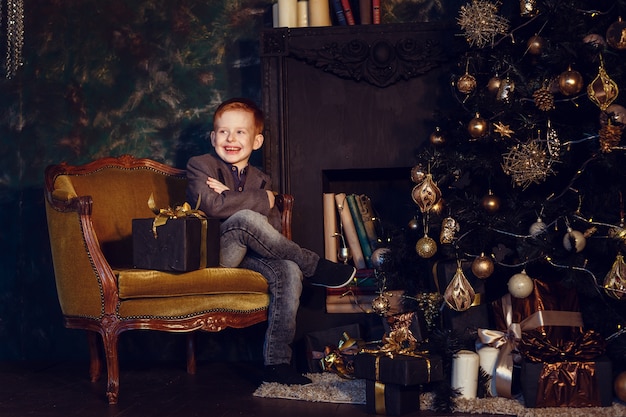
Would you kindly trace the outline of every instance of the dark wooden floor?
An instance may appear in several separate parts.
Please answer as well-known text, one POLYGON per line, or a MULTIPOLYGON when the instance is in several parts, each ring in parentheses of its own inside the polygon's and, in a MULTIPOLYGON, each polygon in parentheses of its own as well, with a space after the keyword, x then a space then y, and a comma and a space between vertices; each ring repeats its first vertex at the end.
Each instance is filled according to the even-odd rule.
MULTIPOLYGON (((224 362, 218 363, 199 363, 196 375, 188 375, 181 363, 158 362, 154 363, 121 363, 119 403, 113 407, 106 403, 104 379, 95 383, 89 381, 87 363, 78 361, 54 363, 0 363, 0 417, 85 417, 90 416, 125 417, 197 416, 224 417, 236 416, 259 417, 281 416, 316 417, 351 417, 368 416, 364 405, 317 403, 289 400, 257 398, 252 395, 260 383, 261 369, 259 364, 247 362, 241 363, 224 362)), ((446 416, 465 417, 465 414, 438 414, 422 411, 404 416, 446 416)))

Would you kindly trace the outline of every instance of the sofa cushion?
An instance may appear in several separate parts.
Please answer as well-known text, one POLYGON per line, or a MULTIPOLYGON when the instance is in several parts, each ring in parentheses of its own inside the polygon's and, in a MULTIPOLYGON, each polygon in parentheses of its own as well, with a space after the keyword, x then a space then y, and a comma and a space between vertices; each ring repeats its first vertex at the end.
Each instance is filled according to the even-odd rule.
POLYGON ((208 268, 182 273, 137 269, 123 269, 115 270, 118 280, 119 298, 126 299, 218 294, 224 293, 239 294, 260 293, 265 295, 268 291, 268 285, 266 280, 259 272, 238 268, 208 268))

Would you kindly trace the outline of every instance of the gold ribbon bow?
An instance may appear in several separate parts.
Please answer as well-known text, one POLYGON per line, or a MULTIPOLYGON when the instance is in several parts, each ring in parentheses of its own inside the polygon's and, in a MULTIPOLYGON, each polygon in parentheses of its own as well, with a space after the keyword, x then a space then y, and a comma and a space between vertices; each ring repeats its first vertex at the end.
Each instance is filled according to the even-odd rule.
MULTIPOLYGON (((152 192, 148 200, 148 206, 155 215, 156 215, 154 220, 152 229, 155 240, 157 237, 157 227, 161 226, 167 223, 168 219, 173 219, 191 216, 199 218, 206 221, 206 214, 198 209, 200 202, 200 196, 198 199, 195 209, 192 209, 190 205, 186 202, 180 206, 164 208, 159 209, 155 203, 153 194, 152 192)), ((203 241, 206 241, 206 236, 203 236, 203 241)), ((206 226, 202 228, 206 231, 206 226)))
POLYGON ((583 327, 582 317, 579 312, 565 311, 537 311, 519 323, 513 323, 512 318, 513 313, 511 299, 511 295, 507 294, 502 299, 502 307, 508 328, 506 332, 487 329, 478 329, 478 336, 481 343, 499 349, 494 375, 497 395, 503 397, 512 398, 511 388, 512 384, 513 358, 513 353, 517 350, 517 346, 522 337, 522 332, 535 329, 542 326, 572 326, 583 327))
POLYGON ((342 338, 337 346, 326 346, 324 350, 324 356, 320 361, 323 371, 328 371, 333 372, 345 379, 353 379, 354 368, 353 361, 348 357, 356 355, 359 352, 362 342, 352 338, 344 331, 342 338))

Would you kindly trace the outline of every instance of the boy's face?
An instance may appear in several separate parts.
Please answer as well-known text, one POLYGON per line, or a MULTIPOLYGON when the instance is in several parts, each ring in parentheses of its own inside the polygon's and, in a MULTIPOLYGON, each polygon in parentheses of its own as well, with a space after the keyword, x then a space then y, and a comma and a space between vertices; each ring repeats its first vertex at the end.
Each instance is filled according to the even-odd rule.
POLYGON ((218 156, 223 160, 241 169, 245 168, 248 164, 252 151, 258 149, 262 146, 264 138, 262 134, 257 134, 255 128, 254 117, 252 113, 244 110, 227 110, 214 120, 214 129, 211 133, 211 142, 218 156))

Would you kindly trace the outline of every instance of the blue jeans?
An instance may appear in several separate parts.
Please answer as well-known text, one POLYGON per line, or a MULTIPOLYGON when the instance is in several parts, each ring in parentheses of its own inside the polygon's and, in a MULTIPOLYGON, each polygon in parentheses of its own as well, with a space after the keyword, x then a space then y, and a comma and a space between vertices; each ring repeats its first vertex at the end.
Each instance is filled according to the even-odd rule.
POLYGON ((273 365, 290 363, 292 356, 291 344, 296 331, 296 318, 302 287, 303 276, 312 276, 319 260, 319 255, 307 249, 302 248, 294 242, 286 238, 269 223, 266 217, 252 210, 241 210, 224 221, 221 226, 220 253, 220 264, 225 267, 241 267, 259 272, 267 279, 270 293, 270 303, 268 313, 268 323, 263 352, 265 365, 273 365))

